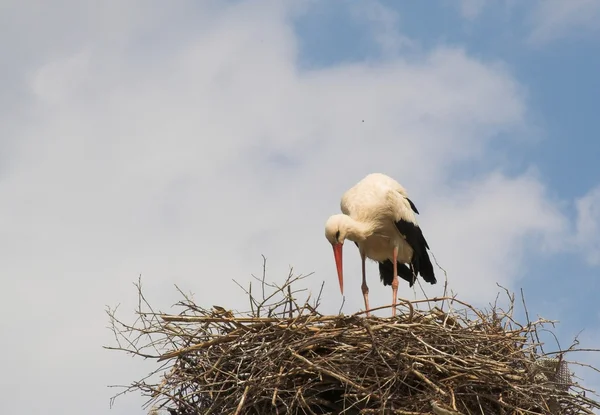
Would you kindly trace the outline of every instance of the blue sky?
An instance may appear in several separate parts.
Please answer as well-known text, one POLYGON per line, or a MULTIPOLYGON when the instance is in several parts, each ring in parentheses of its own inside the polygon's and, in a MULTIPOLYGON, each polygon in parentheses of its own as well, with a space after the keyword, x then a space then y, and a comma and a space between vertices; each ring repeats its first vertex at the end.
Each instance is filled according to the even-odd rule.
MULTIPOLYGON (((530 108, 543 131, 543 143, 519 148, 510 157, 511 167, 517 170, 534 163, 561 197, 575 198, 598 183, 598 170, 595 161, 599 153, 600 142, 594 139, 600 120, 597 116, 598 92, 600 88, 600 56, 595 52, 598 46, 598 37, 576 29, 560 38, 547 43, 531 45, 527 40, 532 28, 526 22, 526 17, 538 3, 532 2, 514 5, 511 12, 503 2, 488 3, 474 20, 466 19, 451 2, 438 2, 433 9, 430 2, 408 2, 380 1, 381 5, 396 13, 397 28, 402 34, 416 41, 420 48, 430 48, 440 44, 449 44, 465 49, 469 54, 491 62, 498 61, 504 64, 527 89, 530 108)), ((345 1, 333 1, 319 4, 315 11, 298 19, 295 26, 300 38, 300 64, 305 67, 323 67, 341 62, 383 58, 381 49, 371 35, 370 28, 349 12, 345 1)))
MULTIPOLYGON (((483 60, 502 63, 526 89, 528 105, 535 127, 539 128, 532 143, 499 142, 491 145, 502 155, 497 158, 491 157, 460 166, 458 176, 463 177, 475 176, 495 162, 508 174, 518 174, 534 165, 554 198, 565 201, 579 197, 600 182, 600 168, 596 162, 600 153, 600 141, 596 139, 600 126, 598 111, 600 104, 600 56, 596 53, 599 42, 597 34, 574 27, 559 38, 531 43, 529 39, 532 29, 528 19, 539 4, 535 2, 507 5, 503 2, 487 3, 476 17, 466 19, 457 3, 437 2, 435 6, 428 2, 409 2, 379 1, 393 17, 398 32, 419 44, 407 49, 407 54, 445 44, 454 45, 483 60)), ((300 65, 306 68, 320 68, 344 62, 389 59, 372 35, 371 27, 351 12, 347 1, 334 1, 320 4, 295 22, 300 44, 300 65)), ((556 313, 552 304, 569 290, 577 290, 578 299, 592 305, 598 296, 596 290, 578 290, 579 285, 593 286, 599 271, 571 255, 560 255, 555 258, 535 259, 522 283, 531 304, 544 314, 561 319, 566 326, 584 328, 598 323, 598 315, 590 314, 580 301, 561 301, 564 312, 556 313), (544 286, 542 294, 538 294, 540 285, 544 286)), ((575 206, 570 202, 562 207, 567 215, 576 215, 575 206)), ((397 53, 402 55, 405 51, 401 49, 397 53)))
MULTIPOLYGON (((246 301, 231 280, 246 281, 261 269, 261 253, 268 257, 270 278, 284 278, 291 264, 299 273, 315 272, 306 284, 316 291, 325 280, 324 312, 337 312, 341 302, 331 250, 322 234, 326 217, 338 212, 341 193, 372 171, 386 172, 404 184, 422 214, 418 217, 434 253, 449 275, 450 287, 464 300, 483 307, 495 299, 500 284, 515 292, 524 289, 530 314, 562 321, 557 331, 563 347, 583 328, 582 347, 600 345, 600 321, 595 284, 600 266, 600 168, 596 166, 600 72, 600 0, 496 1, 295 1, 180 2, 176 5, 143 1, 91 3, 66 0, 51 5, 8 2, 1 16, 0 48, 13 58, 0 67, 0 116, 5 132, 0 139, 0 190, 4 196, 0 209, 0 259, 4 265, 2 309, 18 316, 1 322, 2 331, 19 334, 24 344, 2 343, 0 353, 14 357, 6 368, 18 374, 0 384, 7 412, 48 413, 108 413, 109 384, 121 384, 143 376, 150 366, 100 349, 111 342, 103 307, 120 303, 124 314, 136 304, 132 284, 141 273, 148 298, 165 312, 178 298, 173 284, 194 293, 197 303, 237 308, 246 301), (72 408, 59 398, 74 378, 72 408), (34 402, 19 385, 43 391, 34 402)), ((345 254, 345 313, 361 309, 359 254, 348 247, 345 254)), ((390 289, 380 285, 375 265, 368 264, 372 306, 389 303, 390 289)), ((109 413, 141 413, 141 398, 126 395, 109 413)), ((400 286, 400 297, 413 298, 423 295, 400 286)), ((600 385, 600 377, 582 370, 590 385, 600 385)), ((424 287, 430 297, 441 294, 440 285, 424 287)), ((597 355, 576 357, 600 365, 597 355)))

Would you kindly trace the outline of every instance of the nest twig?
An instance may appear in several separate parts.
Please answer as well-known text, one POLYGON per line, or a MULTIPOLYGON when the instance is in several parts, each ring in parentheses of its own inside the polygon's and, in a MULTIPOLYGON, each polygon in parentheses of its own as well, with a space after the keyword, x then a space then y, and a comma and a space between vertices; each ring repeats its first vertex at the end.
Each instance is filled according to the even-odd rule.
POLYGON ((108 310, 117 346, 108 347, 155 360, 161 364, 151 376, 134 383, 122 392, 137 390, 149 397, 150 414, 162 410, 174 415, 219 414, 451 414, 593 414, 600 404, 586 396, 586 390, 572 381, 562 352, 554 352, 551 358, 537 354, 537 330, 549 322, 540 320, 521 326, 512 317, 514 295, 507 313, 495 307, 485 312, 450 297, 413 301, 403 300, 396 318, 364 317, 360 314, 326 316, 317 311, 322 293, 310 304, 310 297, 298 304, 296 285, 303 277, 290 274, 282 286, 258 278, 261 296, 254 296, 251 284, 247 291, 251 310, 247 313, 234 313, 218 306, 205 310, 186 296, 177 304, 182 310, 178 315, 170 315, 154 312, 143 296, 140 283, 136 285, 140 299, 137 322, 130 326, 116 318, 114 310, 108 310), (418 304, 429 304, 428 311, 421 311, 418 304), (448 305, 449 311, 434 305, 439 303, 448 305), (154 375, 161 375, 154 381, 147 381, 154 375))

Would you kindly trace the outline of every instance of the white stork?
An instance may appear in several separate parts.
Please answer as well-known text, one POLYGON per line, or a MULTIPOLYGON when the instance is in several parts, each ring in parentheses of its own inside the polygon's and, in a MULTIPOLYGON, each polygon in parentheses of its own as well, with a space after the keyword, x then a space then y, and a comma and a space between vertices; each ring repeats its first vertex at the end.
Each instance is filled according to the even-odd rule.
POLYGON ((417 222, 415 214, 419 213, 413 202, 407 196, 406 189, 389 176, 378 173, 368 175, 343 195, 341 201, 341 214, 332 215, 327 221, 325 227, 325 236, 333 247, 341 293, 343 294, 342 248, 346 239, 353 241, 359 249, 362 261, 362 289, 367 315, 369 315, 368 289, 365 272, 365 259, 369 258, 379 263, 380 278, 384 285, 392 285, 393 301, 392 315, 396 316, 397 293, 399 281, 398 275, 408 282, 412 288, 418 274, 427 282, 433 284, 437 282, 432 265, 427 251, 429 247, 417 222), (410 263, 410 268, 405 265, 410 263))

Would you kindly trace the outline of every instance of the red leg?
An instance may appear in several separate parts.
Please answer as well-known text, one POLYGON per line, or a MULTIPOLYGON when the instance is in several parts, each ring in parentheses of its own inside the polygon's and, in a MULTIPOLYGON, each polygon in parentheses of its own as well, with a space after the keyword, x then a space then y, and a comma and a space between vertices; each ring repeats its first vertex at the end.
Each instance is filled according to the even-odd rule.
POLYGON ((396 316, 397 293, 399 284, 398 274, 397 267, 397 263, 398 249, 396 246, 393 251, 393 273, 394 275, 392 283, 393 296, 393 300, 392 305, 393 303, 392 312, 392 316, 396 316))
POLYGON ((362 283, 361 287, 364 299, 366 314, 367 316, 371 316, 370 315, 369 309, 370 310, 368 298, 369 289, 366 282, 366 277, 365 262, 366 258, 365 258, 364 254, 361 253, 362 267, 362 283))

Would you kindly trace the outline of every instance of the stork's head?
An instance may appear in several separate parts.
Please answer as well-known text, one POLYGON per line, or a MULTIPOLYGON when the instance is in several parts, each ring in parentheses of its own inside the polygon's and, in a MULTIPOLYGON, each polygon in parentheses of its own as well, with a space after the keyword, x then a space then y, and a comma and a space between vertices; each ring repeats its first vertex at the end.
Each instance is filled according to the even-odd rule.
POLYGON ((329 217, 325 225, 325 235, 328 241, 332 244, 341 292, 343 295, 343 271, 342 252, 343 244, 351 229, 352 223, 351 218, 343 214, 337 214, 329 217))

